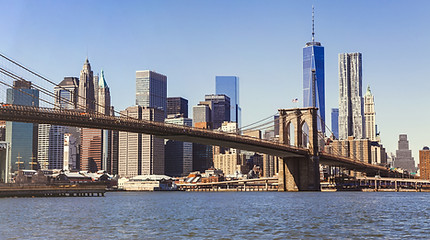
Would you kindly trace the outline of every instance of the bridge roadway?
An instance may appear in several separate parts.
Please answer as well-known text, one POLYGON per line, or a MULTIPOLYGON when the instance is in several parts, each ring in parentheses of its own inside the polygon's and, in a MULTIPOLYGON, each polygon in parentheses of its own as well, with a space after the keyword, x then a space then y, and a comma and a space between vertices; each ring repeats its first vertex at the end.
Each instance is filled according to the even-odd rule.
MULTIPOLYGON (((296 158, 305 157, 310 154, 308 149, 296 147, 288 145, 247 136, 177 125, 145 120, 139 120, 127 117, 106 116, 101 114, 79 112, 81 111, 37 107, 2 104, 0 107, 0 120, 34 123, 43 123, 56 125, 103 129, 147 134, 151 134, 161 138, 210 145, 220 146, 245 150, 267 154, 280 157, 292 157, 296 158)), ((349 158, 324 153, 320 153, 319 163, 335 166, 340 166, 348 169, 366 172, 372 174, 391 175, 389 169, 349 158)))

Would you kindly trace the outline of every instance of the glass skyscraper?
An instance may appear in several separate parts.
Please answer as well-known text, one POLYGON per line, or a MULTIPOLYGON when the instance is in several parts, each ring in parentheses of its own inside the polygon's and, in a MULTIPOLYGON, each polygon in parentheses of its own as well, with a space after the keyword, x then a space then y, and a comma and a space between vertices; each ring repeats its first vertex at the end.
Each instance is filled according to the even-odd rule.
POLYGON ((167 108, 167 76, 148 70, 143 71, 136 71, 136 105, 140 106, 160 109, 166 112, 167 108))
POLYGON ((239 78, 236 76, 216 76, 216 94, 223 94, 227 95, 230 99, 230 121, 238 123, 239 128, 240 127, 241 119, 241 109, 239 105, 239 78))
POLYGON ((321 118, 318 118, 318 130, 324 132, 325 132, 325 100, 324 57, 324 48, 320 42, 316 42, 314 38, 314 20, 312 16, 313 25, 312 23, 312 41, 307 43, 303 50, 303 107, 312 107, 314 103, 313 92, 313 75, 312 71, 315 71, 315 105, 318 109, 318 114, 321 118))
MULTIPOLYGON (((37 124, 17 122, 8 122, 6 124, 6 142, 10 143, 11 150, 8 161, 10 164, 12 173, 20 169, 33 169, 30 163, 37 155, 37 124)), ((14 88, 7 89, 7 104, 32 106, 39 107, 39 91, 31 88, 31 82, 23 80, 14 81, 14 88)))
POLYGON ((339 139, 339 120, 338 122, 339 116, 339 109, 337 108, 332 108, 331 115, 331 129, 333 134, 336 139, 339 139))

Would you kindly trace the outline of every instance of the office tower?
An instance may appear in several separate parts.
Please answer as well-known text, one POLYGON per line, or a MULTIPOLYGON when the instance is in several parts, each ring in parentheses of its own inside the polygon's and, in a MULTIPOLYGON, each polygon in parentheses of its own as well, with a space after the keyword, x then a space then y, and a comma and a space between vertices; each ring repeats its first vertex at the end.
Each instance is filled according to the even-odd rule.
POLYGON ((303 107, 311 107, 313 106, 318 108, 318 114, 320 117, 318 120, 318 130, 324 132, 325 132, 325 83, 324 76, 325 78, 324 69, 324 48, 321 43, 315 41, 314 24, 314 11, 312 11, 312 41, 307 43, 303 50, 303 107))
POLYGON ((241 109, 239 103, 239 78, 236 76, 216 76, 216 94, 224 94, 230 98, 230 121, 235 122, 237 122, 239 127, 241 126, 241 109))
MULTIPOLYGON (((189 174, 192 170, 193 164, 193 157, 192 159, 193 152, 192 148, 193 144, 189 142, 184 142, 173 140, 167 140, 165 144, 165 174, 169 176, 185 176, 189 174)), ((165 119, 165 123, 192 127, 192 120, 188 118, 180 117, 172 118, 165 119)))
POLYGON ((63 168, 61 169, 68 170, 74 170, 78 168, 77 163, 78 165, 79 154, 79 147, 78 143, 79 138, 76 138, 73 134, 69 133, 65 133, 64 136, 63 164, 63 168))
POLYGON ((370 139, 372 141, 378 141, 377 137, 375 116, 376 116, 375 110, 374 97, 371 92, 370 87, 371 86, 368 86, 367 91, 364 98, 364 114, 365 120, 366 138, 370 139))
MULTIPOLYGON (((126 132, 119 132, 119 145, 118 174, 122 177, 132 177, 137 175, 141 175, 164 174, 164 140, 151 135, 126 132)), ((121 115, 141 120, 147 120, 159 122, 164 122, 164 111, 160 109, 137 106, 132 106, 121 112, 121 115)))
POLYGON ((337 108, 332 108, 331 117, 331 129, 335 139, 339 139, 339 109, 337 108))
POLYGON ((79 90, 78 105, 79 109, 82 109, 87 112, 93 112, 95 111, 96 101, 94 89, 94 83, 93 72, 91 68, 90 64, 87 57, 86 60, 80 74, 79 86, 79 90))
POLYGON ((167 77, 163 75, 149 70, 143 71, 136 71, 136 105, 144 107, 157 108, 166 111, 167 107, 167 77))
POLYGON ((213 94, 209 95, 205 95, 205 104, 208 102, 212 103, 207 105, 212 108, 211 109, 211 120, 213 128, 213 129, 217 129, 221 127, 223 122, 226 121, 230 121, 230 98, 227 96, 223 94, 213 94))
POLYGON ((185 118, 188 118, 188 100, 181 97, 171 97, 167 98, 167 115, 179 115, 185 118))
POLYGON ((205 129, 212 129, 211 120, 211 107, 207 105, 203 104, 199 104, 199 105, 193 107, 193 123, 194 127, 204 128, 205 129), (198 127, 203 123, 206 123, 204 124, 208 126, 206 127, 201 127, 203 126, 198 127))
POLYGON ((357 139, 361 139, 365 137, 364 118, 364 110, 362 92, 362 57, 361 53, 344 53, 339 55, 339 91, 340 95, 339 100, 339 139, 344 140, 351 136, 357 139))
MULTIPOLYGON (((33 167, 31 163, 37 155, 37 132, 38 126, 37 124, 17 122, 8 122, 6 124, 6 140, 10 145, 10 154, 8 157, 12 173, 20 169, 29 169, 36 168, 37 164, 33 167)), ((7 96, 6 103, 9 104, 31 106, 39 107, 39 91, 31 88, 31 82, 23 80, 18 80, 13 82, 13 88, 7 89, 7 96)))
POLYGON ((55 101, 55 105, 57 108, 64 109, 76 109, 78 105, 79 83, 79 79, 75 77, 64 77, 64 79, 61 83, 54 87, 55 101))
MULTIPOLYGON (((198 171, 203 172, 208 169, 212 166, 213 158, 213 150, 212 146, 205 145, 196 143, 193 143, 193 171, 198 171)), ((197 128, 206 129, 212 129, 211 116, 211 109, 213 106, 212 102, 202 102, 206 104, 203 104, 200 101, 199 105, 193 107, 193 126, 197 128)))
POLYGON ((423 149, 419 151, 419 156, 420 162, 419 166, 420 172, 420 178, 429 180, 430 178, 430 151, 429 147, 424 147, 423 149))
POLYGON ((413 156, 412 158, 412 153, 409 149, 409 142, 407 139, 407 134, 400 134, 399 137, 398 146, 398 150, 396 150, 396 156, 394 162, 394 167, 397 168, 401 168, 406 170, 410 172, 414 172, 415 170, 415 164, 413 156))
POLYGON ((10 167, 11 163, 9 158, 10 152, 10 143, 9 143, 5 141, 0 141, 0 182, 5 183, 9 183, 11 180, 11 176, 10 167))
MULTIPOLYGON (((103 69, 99 77, 98 76, 97 91, 97 112, 100 114, 111 115, 111 103, 110 90, 106 82, 103 69)), ((101 166, 104 171, 110 169, 111 158, 112 145, 111 140, 112 142, 112 131, 108 130, 102 130, 102 155, 101 166)))

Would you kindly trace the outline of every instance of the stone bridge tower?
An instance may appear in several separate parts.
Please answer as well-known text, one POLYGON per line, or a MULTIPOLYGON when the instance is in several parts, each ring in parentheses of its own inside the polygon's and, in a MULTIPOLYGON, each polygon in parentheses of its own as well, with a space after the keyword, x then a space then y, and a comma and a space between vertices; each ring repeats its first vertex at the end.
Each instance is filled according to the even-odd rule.
POLYGON ((285 144, 304 148, 308 146, 303 146, 303 125, 306 123, 309 129, 308 138, 309 136, 309 146, 308 144, 309 153, 307 156, 299 157, 287 157, 281 158, 279 164, 280 168, 279 173, 279 191, 320 191, 320 180, 318 148, 317 108, 311 107, 306 108, 286 109, 279 109, 279 142, 285 144), (294 129, 294 143, 290 143, 290 130, 293 125, 294 129))

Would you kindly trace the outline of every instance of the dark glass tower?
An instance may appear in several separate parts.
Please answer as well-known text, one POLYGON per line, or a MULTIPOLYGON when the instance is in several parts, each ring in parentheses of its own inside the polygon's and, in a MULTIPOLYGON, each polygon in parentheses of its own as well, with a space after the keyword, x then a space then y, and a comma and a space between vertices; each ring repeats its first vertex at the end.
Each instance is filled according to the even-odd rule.
POLYGON ((325 132, 325 96, 324 63, 324 48, 320 42, 316 42, 314 38, 314 13, 312 16, 312 41, 307 43, 303 50, 303 107, 312 107, 314 103, 313 92, 313 69, 315 72, 315 105, 318 109, 318 114, 320 117, 318 123, 318 130, 324 132, 325 132))

